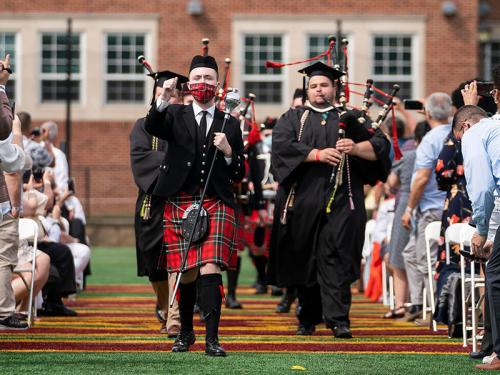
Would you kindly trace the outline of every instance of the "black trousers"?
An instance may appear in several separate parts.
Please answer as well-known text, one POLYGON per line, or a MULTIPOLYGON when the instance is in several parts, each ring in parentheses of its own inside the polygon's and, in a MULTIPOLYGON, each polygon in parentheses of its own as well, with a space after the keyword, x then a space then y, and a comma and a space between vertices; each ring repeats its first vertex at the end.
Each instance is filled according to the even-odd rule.
POLYGON ((491 326, 493 341, 493 351, 498 354, 500 354, 500 226, 496 233, 492 253, 486 268, 486 284, 489 301, 491 326))
POLYGON ((70 249, 64 244, 52 242, 38 242, 38 249, 50 256, 50 264, 57 270, 55 277, 50 278, 43 290, 46 297, 47 301, 56 303, 60 302, 61 298, 67 296, 76 292, 75 276, 75 272, 73 256, 70 249))

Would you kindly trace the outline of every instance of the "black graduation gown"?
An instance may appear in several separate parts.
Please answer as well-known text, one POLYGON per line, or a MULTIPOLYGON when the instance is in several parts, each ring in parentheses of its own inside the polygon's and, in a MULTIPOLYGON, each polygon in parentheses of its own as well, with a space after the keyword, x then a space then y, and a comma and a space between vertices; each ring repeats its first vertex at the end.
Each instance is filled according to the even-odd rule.
MULTIPOLYGON (((332 167, 324 163, 304 163, 305 159, 312 149, 334 147, 338 139, 339 121, 338 111, 333 110, 329 112, 325 125, 321 125, 323 114, 310 109, 303 131, 301 142, 297 142, 300 126, 300 120, 306 108, 291 109, 281 117, 273 131, 272 162, 274 176, 280 184, 276 199, 268 272, 269 282, 282 286, 302 285, 310 287, 317 283, 317 264, 318 248, 334 249, 333 269, 337 270, 342 280, 354 281, 359 275, 359 267, 364 237, 364 228, 366 220, 363 185, 367 183, 374 184, 377 179, 386 180, 390 167, 389 155, 390 143, 381 132, 377 131, 370 140, 379 159, 375 161, 368 161, 349 156, 352 192, 355 209, 350 211, 346 168, 344 168, 343 183, 337 190, 330 215, 326 215, 326 207, 333 188, 329 180, 332 172, 332 167), (295 197, 293 209, 288 211, 286 226, 280 223, 280 217, 290 190, 295 183, 295 197)), ((346 136, 356 138, 359 124, 352 122, 347 124, 346 136)))
POLYGON ((151 201, 150 219, 146 221, 141 218, 140 213, 144 200, 147 194, 151 194, 155 186, 159 172, 159 167, 165 158, 168 143, 158 138, 158 144, 157 151, 152 150, 152 136, 145 129, 145 117, 137 120, 130 134, 130 149, 131 167, 134 179, 138 189, 138 195, 136 203, 135 212, 134 223, 136 242, 137 270, 138 276, 148 276, 153 277, 158 274, 159 270, 157 271, 158 261, 163 245, 163 219, 164 199, 153 195, 151 201))

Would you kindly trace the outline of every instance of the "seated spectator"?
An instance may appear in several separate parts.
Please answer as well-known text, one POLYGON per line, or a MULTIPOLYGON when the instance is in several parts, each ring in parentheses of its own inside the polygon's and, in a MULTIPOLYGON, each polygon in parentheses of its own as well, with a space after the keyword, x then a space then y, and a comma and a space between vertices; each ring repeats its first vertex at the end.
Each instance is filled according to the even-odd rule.
POLYGON ((90 249, 87 245, 80 243, 78 239, 71 236, 64 229, 64 224, 61 217, 61 205, 58 203, 53 206, 51 215, 41 218, 41 222, 43 226, 48 239, 53 242, 64 244, 70 249, 73 255, 76 279, 78 289, 83 290, 83 273, 89 262, 91 253, 90 249))
MULTIPOLYGON (((44 298, 43 307, 40 311, 40 315, 55 316, 76 316, 77 314, 74 310, 67 308, 63 303, 62 298, 67 296, 76 292, 75 275, 75 269, 73 257, 71 250, 64 244, 53 242, 45 234, 43 240, 38 243, 38 248, 49 256, 51 260, 51 270, 48 282, 43 289, 43 294, 44 298)), ((40 223, 42 233, 45 233, 40 221, 38 214, 45 201, 42 194, 33 189, 26 191, 23 197, 23 202, 24 216, 35 220, 40 223)), ((44 187, 50 190, 50 182, 44 181, 44 187)))
MULTIPOLYGON (((22 278, 17 274, 13 274, 12 286, 15 296, 17 308, 18 311, 28 311, 29 309, 28 302, 29 304, 28 292, 29 292, 25 284, 30 285, 32 276, 31 272, 22 272, 22 278)), ((35 276, 33 296, 36 296, 42 289, 48 280, 50 268, 50 256, 36 249, 35 276)), ((18 261, 18 269, 31 269, 34 248, 28 244, 28 241, 24 240, 19 242, 18 261)))

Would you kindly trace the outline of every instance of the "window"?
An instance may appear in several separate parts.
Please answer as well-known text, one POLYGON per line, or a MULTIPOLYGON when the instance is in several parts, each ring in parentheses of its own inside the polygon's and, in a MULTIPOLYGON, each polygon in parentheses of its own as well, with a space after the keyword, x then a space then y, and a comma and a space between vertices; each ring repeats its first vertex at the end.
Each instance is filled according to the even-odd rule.
POLYGON ((11 99, 15 100, 16 96, 16 83, 16 50, 15 46, 16 42, 16 34, 7 32, 0 32, 0 56, 3 61, 6 54, 10 54, 10 63, 13 73, 10 77, 8 82, 6 86, 7 96, 11 99))
POLYGON ((492 80, 492 70, 496 67, 500 65, 500 40, 496 40, 490 42, 481 44, 481 57, 480 61, 483 62, 481 67, 482 69, 481 76, 484 80, 488 81, 492 80))
POLYGON ((281 35, 258 35, 246 34, 244 37, 244 47, 243 51, 244 55, 243 61, 244 65, 242 78, 245 96, 252 91, 256 96, 256 102, 270 104, 281 104, 282 100, 283 82, 284 77, 281 69, 267 69, 265 66, 265 60, 283 61, 283 39, 281 35))
POLYGON ((137 63, 137 56, 141 55, 145 55, 145 34, 118 33, 106 34, 106 101, 109 103, 132 102, 144 102, 145 98, 145 79, 143 67, 137 63))
MULTIPOLYGON (((329 34, 312 34, 308 36, 307 54, 308 58, 316 56, 322 53, 328 49, 329 45, 329 34)), ((335 64, 343 65, 343 50, 342 47, 339 55, 336 59, 336 51, 333 56, 335 60, 335 64)), ((329 57, 325 56, 320 61, 327 63, 329 57)), ((338 44, 335 49, 338 51, 338 44)), ((343 39, 347 36, 342 36, 343 39)))
POLYGON ((412 63, 413 52, 412 51, 412 36, 376 35, 373 41, 373 64, 372 73, 375 86, 387 92, 392 89, 393 84, 399 84, 400 88, 398 95, 401 98, 408 98, 412 97, 414 70, 412 63))
MULTIPOLYGON (((66 86, 68 58, 67 47, 67 34, 63 32, 53 32, 51 33, 42 33, 41 38, 41 42, 42 46, 41 51, 41 102, 57 102, 66 100, 66 86)), ((73 33, 71 37, 71 84, 70 93, 72 101, 79 101, 81 88, 81 62, 80 45, 81 35, 73 33)))

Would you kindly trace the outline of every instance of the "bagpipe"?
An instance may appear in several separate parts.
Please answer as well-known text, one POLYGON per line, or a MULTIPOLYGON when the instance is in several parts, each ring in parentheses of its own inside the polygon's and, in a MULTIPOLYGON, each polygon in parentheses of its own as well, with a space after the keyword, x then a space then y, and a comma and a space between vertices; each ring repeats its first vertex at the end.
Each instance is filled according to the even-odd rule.
MULTIPOLYGON (((399 90, 399 86, 395 84, 389 94, 375 86, 373 80, 369 79, 364 83, 353 82, 349 81, 348 52, 348 40, 344 37, 338 49, 336 36, 328 37, 329 44, 327 49, 318 55, 304 60, 287 63, 265 61, 265 68, 277 68, 306 63, 326 58, 328 65, 343 72, 341 78, 336 81, 338 106, 335 106, 339 113, 339 139, 346 137, 357 143, 371 139, 378 131, 382 132, 393 146, 396 161, 402 157, 398 144, 395 113, 394 114, 395 97, 399 90), (388 115, 392 110, 392 140, 381 128, 388 115), (370 120, 369 111, 374 102, 382 107, 375 120, 370 120), (362 106, 359 108, 350 103, 351 95, 358 95, 363 97, 362 106), (364 87, 364 92, 356 91, 355 87, 364 87), (341 48, 343 53, 342 60, 338 56, 341 48), (383 99, 376 98, 374 93, 378 93, 383 99)), ((330 215, 337 190, 343 183, 344 167, 346 171, 349 205, 351 210, 355 210, 352 192, 349 161, 349 155, 342 153, 341 161, 338 166, 333 167, 329 183, 334 185, 325 212, 330 215)), ((287 210, 293 205, 294 188, 292 187, 281 217, 282 223, 286 223, 287 210)), ((305 104, 307 96, 306 83, 306 74, 303 73, 303 104, 305 104)))
MULTIPOLYGON (((265 62, 265 68, 278 68, 311 62, 325 58, 327 59, 327 64, 344 72, 342 77, 336 82, 337 88, 337 100, 338 104, 337 108, 340 113, 340 123, 345 124, 346 137, 353 139, 355 142, 359 142, 370 139, 381 126, 384 122, 392 110, 392 138, 386 135, 393 145, 395 153, 395 159, 397 160, 402 156, 398 146, 394 109, 396 95, 399 90, 399 86, 394 84, 390 94, 374 85, 374 80, 368 79, 365 83, 353 82, 349 81, 348 52, 348 40, 344 37, 341 42, 342 58, 338 58, 337 43, 337 38, 334 36, 328 36, 329 43, 328 48, 320 54, 304 60, 287 63, 282 63, 269 60, 265 62), (377 103, 381 108, 376 120, 372 121, 369 116, 369 110, 374 103, 377 103), (351 103, 351 95, 357 95, 363 97, 363 105, 359 108, 351 103), (365 87, 363 92, 353 89, 353 87, 365 87), (380 99, 374 96, 375 92, 385 100, 380 99)), ((303 78, 303 86, 306 86, 306 76, 304 73, 303 78)), ((303 102, 305 103, 306 99, 306 90, 304 90, 303 102)))

